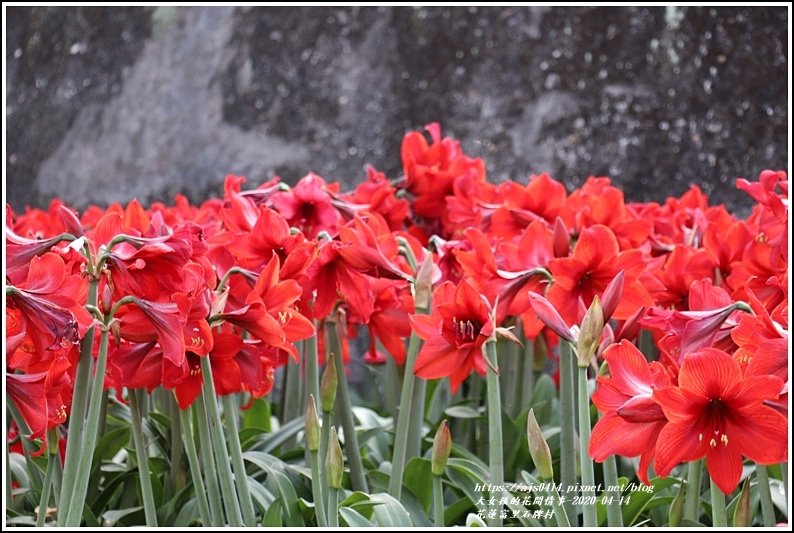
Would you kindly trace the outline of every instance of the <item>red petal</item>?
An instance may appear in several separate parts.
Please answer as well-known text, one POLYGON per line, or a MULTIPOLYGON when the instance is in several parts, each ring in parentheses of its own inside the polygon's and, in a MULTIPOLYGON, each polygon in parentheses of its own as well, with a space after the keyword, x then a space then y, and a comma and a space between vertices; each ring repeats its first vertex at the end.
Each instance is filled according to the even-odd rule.
POLYGON ((653 381, 648 363, 642 353, 630 342, 625 340, 611 346, 604 352, 604 358, 609 366, 610 374, 617 388, 630 396, 651 394, 653 381))
POLYGON ((776 464, 787 460, 788 451, 787 444, 787 431, 788 423, 786 417, 770 408, 765 406, 760 406, 745 415, 738 414, 730 418, 726 423, 725 433, 731 446, 735 446, 742 454, 752 460, 762 464, 776 464))
POLYGON ((589 454, 594 460, 601 462, 611 455, 620 455, 630 457, 634 457, 653 450, 659 433, 665 422, 639 423, 630 423, 614 413, 610 413, 598 420, 593 430, 589 447, 589 454))
POLYGON ((739 364, 727 354, 719 350, 708 348, 686 356, 679 373, 679 386, 702 397, 714 399, 732 397, 740 383, 742 374, 739 364))
POLYGON ((721 491, 727 495, 732 493, 736 488, 739 482, 741 476, 743 463, 741 454, 738 448, 731 443, 726 445, 718 441, 715 446, 708 445, 706 452, 706 465, 710 475, 715 484, 719 487, 721 491))
POLYGON ((698 428, 690 424, 681 424, 669 423, 664 426, 659 434, 655 450, 655 470, 659 476, 666 477, 677 464, 697 459, 703 456, 705 452, 704 448, 705 444, 698 439, 698 428))

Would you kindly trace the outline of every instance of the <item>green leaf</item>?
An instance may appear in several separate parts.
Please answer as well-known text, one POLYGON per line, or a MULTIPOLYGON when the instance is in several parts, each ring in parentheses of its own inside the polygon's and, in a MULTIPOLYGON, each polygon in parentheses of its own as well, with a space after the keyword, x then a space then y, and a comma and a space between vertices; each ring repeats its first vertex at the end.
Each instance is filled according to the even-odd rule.
POLYGON ((480 418, 484 415, 467 403, 466 403, 464 404, 459 404, 451 406, 444 410, 444 413, 451 418, 470 419, 475 419, 480 418))
POLYGON ((462 516, 475 506, 469 498, 465 497, 459 499, 452 504, 445 507, 444 514, 444 520, 445 524, 456 524, 462 516))
POLYGON ((371 527, 372 525, 369 519, 368 519, 352 508, 348 507, 340 507, 339 512, 340 516, 347 526, 357 528, 371 527))
POLYGON ((276 458, 266 453, 253 451, 248 451, 243 454, 243 458, 254 464, 268 473, 267 483, 279 494, 286 515, 285 520, 287 526, 298 527, 304 525, 302 516, 299 507, 297 494, 290 480, 284 472, 284 464, 276 458))
POLYGON ((275 500, 275 497, 260 483, 248 475, 247 480, 249 491, 255 503, 260 509, 265 514, 275 500))
POLYGON ((267 400, 259 398, 254 400, 249 408, 243 411, 242 424, 241 429, 256 429, 262 432, 269 433, 271 430, 270 417, 271 419, 271 411, 270 404, 267 400))
MULTIPOLYGON (((180 511, 175 520, 173 526, 176 527, 186 527, 200 523, 199 518, 198 504, 196 499, 193 498, 187 501, 180 511)), ((209 525, 203 524, 206 528, 209 525)))
POLYGON ((430 507, 432 503, 432 489, 433 475, 431 471, 431 463, 428 459, 416 457, 410 460, 405 468, 403 480, 404 485, 417 497, 425 513, 429 512, 430 507))
POLYGON ((391 496, 385 493, 377 493, 370 496, 370 500, 383 505, 377 505, 374 509, 374 517, 377 525, 381 527, 412 527, 413 525, 409 513, 401 503, 391 496))
POLYGON ((262 523, 262 527, 282 527, 281 510, 281 501, 278 497, 271 505, 267 510, 263 518, 262 523))
POLYGON ((119 520, 128 515, 141 511, 143 508, 142 506, 138 506, 130 508, 117 510, 110 510, 106 511, 102 514, 103 522, 103 527, 113 527, 119 520))

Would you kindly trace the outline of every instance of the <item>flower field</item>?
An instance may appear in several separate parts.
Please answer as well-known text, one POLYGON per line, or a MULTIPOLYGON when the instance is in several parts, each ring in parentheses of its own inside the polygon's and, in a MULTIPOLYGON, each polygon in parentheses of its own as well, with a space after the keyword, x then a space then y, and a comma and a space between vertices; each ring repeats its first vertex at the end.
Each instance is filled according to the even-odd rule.
POLYGON ((788 521, 788 420, 789 330, 788 183, 785 171, 762 171, 755 182, 739 178, 735 185, 755 201, 745 219, 715 205, 696 187, 660 203, 633 203, 605 177, 592 177, 572 192, 546 174, 495 184, 486 179, 486 164, 433 124, 404 136, 400 152, 404 175, 391 179, 372 167, 352 192, 310 173, 291 188, 277 178, 258 185, 227 175, 222 196, 194 205, 181 195, 172 204, 91 206, 79 213, 55 199, 48 210, 5 211, 6 526, 533 526, 771 526, 788 521))

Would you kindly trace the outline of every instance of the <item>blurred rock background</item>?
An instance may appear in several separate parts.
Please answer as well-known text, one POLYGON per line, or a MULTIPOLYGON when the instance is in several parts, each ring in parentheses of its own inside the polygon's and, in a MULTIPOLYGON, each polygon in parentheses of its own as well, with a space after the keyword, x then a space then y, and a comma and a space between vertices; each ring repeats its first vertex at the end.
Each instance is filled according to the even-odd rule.
POLYGON ((226 173, 245 174, 253 184, 277 174, 292 183, 311 170, 350 186, 362 178, 368 162, 395 178, 400 175, 399 145, 404 132, 440 120, 446 133, 459 138, 468 154, 485 158, 491 179, 525 179, 530 173, 547 172, 573 186, 592 175, 610 175, 631 200, 662 200, 696 182, 714 198, 742 211, 750 204, 732 185, 736 176, 755 178, 761 169, 788 167, 787 50, 787 8, 368 8, 43 8, 9 7, 7 11, 7 147, 6 174, 7 198, 13 207, 45 206, 54 195, 80 207, 93 202, 169 200, 178 191, 196 201, 219 193, 226 173))

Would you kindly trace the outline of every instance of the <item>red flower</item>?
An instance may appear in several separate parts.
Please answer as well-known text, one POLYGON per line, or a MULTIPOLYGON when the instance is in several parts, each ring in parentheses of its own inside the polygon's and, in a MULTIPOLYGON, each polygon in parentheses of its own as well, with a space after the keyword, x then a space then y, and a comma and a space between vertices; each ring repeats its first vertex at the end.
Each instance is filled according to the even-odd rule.
POLYGON ((396 197, 396 190, 385 175, 370 166, 367 170, 367 179, 356 187, 355 191, 344 198, 353 205, 352 206, 366 212, 378 213, 387 221, 389 228, 393 231, 402 230, 409 216, 410 206, 406 199, 396 197))
POLYGON ((288 220, 290 225, 301 229, 308 238, 315 238, 320 231, 326 231, 331 235, 335 235, 341 222, 341 217, 332 204, 331 197, 326 189, 326 184, 322 177, 315 174, 310 173, 299 181, 290 191, 273 193, 271 197, 271 204, 288 220))
POLYGON ((598 386, 592 398, 597 408, 603 415, 593 429, 588 454, 599 463, 614 454, 631 457, 640 456, 638 476, 643 483, 649 484, 647 472, 653 457, 658 435, 667 421, 660 407, 653 399, 654 390, 667 386, 670 380, 661 364, 654 362, 649 364, 633 344, 625 340, 609 347, 603 354, 609 368, 611 377, 597 377, 598 386))
POLYGON ((628 318, 642 306, 650 307, 654 303, 640 279, 645 267, 645 262, 641 250, 629 250, 620 252, 617 240, 611 230, 605 226, 596 225, 583 230, 573 250, 573 255, 569 257, 552 259, 548 265, 555 280, 545 295, 569 325, 578 323, 596 295, 603 299, 603 292, 620 271, 624 271, 624 288, 620 302, 613 315, 615 319, 624 320, 628 318))
POLYGON ((544 173, 530 176, 529 181, 526 186, 516 182, 508 181, 501 184, 497 187, 497 192, 504 201, 504 206, 496 210, 491 218, 491 228, 492 232, 508 237, 517 235, 533 221, 545 221, 552 224, 557 216, 562 213, 567 197, 565 186, 544 173))
POLYGON ((653 269, 653 274, 660 282, 659 290, 653 290, 653 296, 659 307, 687 310, 690 286, 695 282, 704 279, 713 279, 716 265, 711 255, 704 249, 696 249, 682 245, 677 245, 665 259, 655 259, 654 262, 664 261, 659 268, 653 269))
POLYGON ((370 282, 375 295, 374 308, 368 324, 370 343, 367 362, 373 363, 382 359, 377 355, 376 337, 394 359, 399 366, 405 363, 406 351, 404 339, 410 336, 411 328, 408 315, 414 312, 413 299, 407 290, 401 290, 393 281, 382 279, 374 279, 370 282))
POLYGON ((665 478, 678 463, 696 460, 705 456, 708 470, 713 480, 725 494, 729 494, 737 487, 742 472, 743 456, 761 464, 774 464, 787 460, 787 419, 776 411, 764 405, 764 401, 777 398, 783 385, 779 378, 772 376, 744 376, 740 366, 731 356, 719 350, 708 348, 689 355, 685 358, 678 377, 678 386, 654 391, 653 398, 662 408, 669 423, 662 429, 657 443, 655 461, 657 474, 665 478))
POLYGON ((411 315, 411 323, 418 336, 425 340, 416 361, 415 374, 425 379, 434 379, 449 377, 453 394, 457 391, 460 385, 469 375, 473 369, 483 376, 487 373, 487 367, 483 352, 483 344, 493 335, 495 327, 493 321, 491 304, 464 280, 456 287, 447 281, 434 291, 432 301, 433 309, 431 315, 411 315))
POLYGON ((367 276, 350 266, 344 259, 339 251, 341 247, 350 246, 337 241, 326 241, 320 245, 318 256, 310 268, 307 274, 313 281, 316 288, 316 296, 314 304, 315 317, 322 319, 327 317, 333 310, 338 300, 342 300, 349 305, 351 310, 362 323, 366 323, 374 308, 374 297, 370 288, 367 276))

